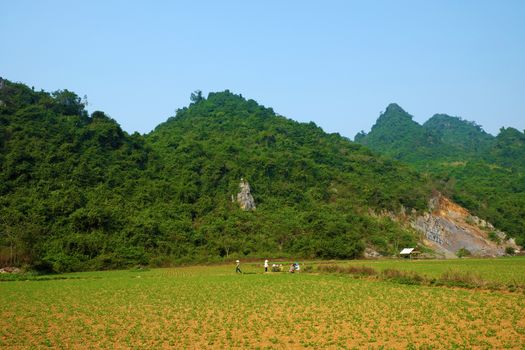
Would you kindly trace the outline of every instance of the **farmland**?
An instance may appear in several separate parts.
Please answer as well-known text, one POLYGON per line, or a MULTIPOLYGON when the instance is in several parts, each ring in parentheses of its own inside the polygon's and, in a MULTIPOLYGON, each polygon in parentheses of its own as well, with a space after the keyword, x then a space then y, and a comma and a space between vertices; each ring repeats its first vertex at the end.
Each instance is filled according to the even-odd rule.
MULTIPOLYGON (((525 344, 525 298, 522 292, 516 292, 409 285, 336 274, 314 273, 261 273, 260 262, 242 265, 245 275, 235 275, 233 265, 199 266, 145 270, 91 272, 60 275, 61 279, 51 280, 1 282, 0 335, 0 348, 225 348, 249 348, 272 349, 295 348, 386 348, 436 349, 441 348, 499 348, 522 349, 525 344)), ((475 271, 488 280, 504 283, 524 281, 525 258, 518 257, 509 259, 437 261, 357 261, 340 263, 372 266, 376 269, 394 268, 435 276, 449 269, 461 271, 475 271)))
MULTIPOLYGON (((525 261, 524 257, 513 257, 515 258, 485 259, 466 259, 444 260, 418 260, 408 261, 404 259, 396 260, 353 260, 335 263, 343 265, 360 266, 366 266, 371 267, 380 271, 388 268, 392 268, 407 271, 413 271, 431 277, 437 277, 449 270, 478 274, 487 281, 492 282, 525 284, 525 273, 522 272, 525 265, 525 261)), ((327 264, 332 262, 323 262, 327 264)))

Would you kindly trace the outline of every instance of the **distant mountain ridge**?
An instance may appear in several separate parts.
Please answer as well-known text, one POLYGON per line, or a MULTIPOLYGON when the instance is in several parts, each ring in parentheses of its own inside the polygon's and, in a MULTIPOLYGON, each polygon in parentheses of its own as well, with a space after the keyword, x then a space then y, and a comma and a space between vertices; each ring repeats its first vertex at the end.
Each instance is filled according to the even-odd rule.
POLYGON ((479 124, 444 114, 436 114, 422 125, 412 120, 412 116, 395 104, 391 104, 381 115, 368 134, 361 132, 355 136, 355 141, 391 158, 410 164, 415 168, 430 173, 442 184, 441 190, 476 214, 489 220, 515 237, 522 245, 525 238, 525 133, 512 128, 502 128, 496 137, 485 132, 479 124))
POLYGON ((451 116, 444 114, 435 114, 423 124, 423 127, 438 137, 438 138, 442 143, 472 154, 480 154, 486 150, 488 145, 493 141, 494 137, 483 130, 481 126, 473 122, 467 121, 460 118, 451 116))
POLYGON ((421 158, 448 157, 454 155, 454 148, 444 143, 439 136, 427 128, 414 121, 412 116, 395 103, 391 103, 380 116, 368 134, 361 132, 354 137, 355 142, 365 145, 376 151, 402 161, 414 162, 421 158))

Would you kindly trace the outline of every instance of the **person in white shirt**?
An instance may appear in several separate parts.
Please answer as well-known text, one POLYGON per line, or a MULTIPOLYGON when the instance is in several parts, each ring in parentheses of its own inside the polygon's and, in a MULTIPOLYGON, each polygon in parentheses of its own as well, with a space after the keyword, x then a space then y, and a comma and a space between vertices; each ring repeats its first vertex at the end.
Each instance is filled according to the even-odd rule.
POLYGON ((268 268, 269 264, 268 265, 268 260, 265 260, 264 265, 265 272, 268 272, 268 268))

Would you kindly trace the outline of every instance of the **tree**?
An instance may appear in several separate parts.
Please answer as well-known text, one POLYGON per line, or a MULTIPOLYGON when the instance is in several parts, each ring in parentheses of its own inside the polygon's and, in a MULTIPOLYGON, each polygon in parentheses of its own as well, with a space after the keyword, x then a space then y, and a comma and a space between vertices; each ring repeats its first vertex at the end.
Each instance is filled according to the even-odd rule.
POLYGON ((197 103, 203 100, 204 99, 202 95, 202 91, 200 90, 196 90, 191 94, 190 98, 191 102, 196 103, 197 103))

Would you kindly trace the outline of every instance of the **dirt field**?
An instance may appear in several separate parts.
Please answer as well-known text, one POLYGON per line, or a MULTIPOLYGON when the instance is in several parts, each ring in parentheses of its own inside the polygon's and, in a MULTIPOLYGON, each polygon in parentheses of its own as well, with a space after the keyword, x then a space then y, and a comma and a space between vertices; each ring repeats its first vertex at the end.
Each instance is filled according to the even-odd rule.
MULTIPOLYGON (((65 276, 75 278, 59 280, 0 282, 1 307, 0 312, 0 348, 77 348, 88 349, 109 348, 252 349, 348 349, 472 349, 525 349, 525 294, 519 293, 439 287, 414 286, 328 274, 286 273, 261 273, 262 269, 254 264, 244 267, 245 275, 235 275, 233 266, 193 267, 139 271, 122 271, 83 273, 65 276)), ((522 276, 525 266, 525 259, 516 259, 511 262, 522 267, 513 273, 522 276)), ((498 264, 485 260, 487 268, 498 264)))

